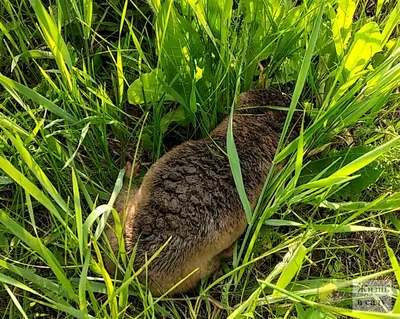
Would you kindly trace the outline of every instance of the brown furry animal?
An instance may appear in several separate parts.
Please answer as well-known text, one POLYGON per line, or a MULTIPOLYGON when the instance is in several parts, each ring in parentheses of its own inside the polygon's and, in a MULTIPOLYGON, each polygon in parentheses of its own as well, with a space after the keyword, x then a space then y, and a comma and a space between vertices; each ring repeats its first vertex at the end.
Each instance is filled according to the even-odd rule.
MULTIPOLYGON (((163 156, 149 169, 139 189, 131 190, 129 200, 126 202, 126 191, 120 195, 116 207, 124 224, 124 236, 125 246, 128 253, 137 245, 134 268, 140 267, 171 237, 170 242, 149 265, 147 270, 148 286, 154 295, 159 295, 165 292, 194 270, 198 269, 194 274, 173 290, 173 294, 183 293, 193 288, 202 278, 218 269, 221 259, 231 257, 233 244, 245 231, 247 224, 246 217, 232 175, 226 152, 226 136, 228 121, 227 117, 216 129, 211 132, 211 137, 195 141, 188 141, 174 148, 163 156), (124 210, 125 202, 129 203, 124 210)), ((253 208, 258 199, 273 159, 286 115, 286 111, 279 111, 262 108, 249 108, 235 113, 233 121, 234 137, 240 161, 245 189, 250 202, 253 208)), ((253 90, 239 95, 239 108, 266 105, 289 106, 291 98, 275 90, 253 90)), ((118 243, 112 226, 106 231, 114 252, 118 250, 118 243)), ((110 271, 114 271, 114 265, 109 261, 107 266, 110 271)), ((144 282, 146 276, 144 271, 139 280, 144 282)), ((292 133, 291 140, 295 137, 296 133, 292 133)))

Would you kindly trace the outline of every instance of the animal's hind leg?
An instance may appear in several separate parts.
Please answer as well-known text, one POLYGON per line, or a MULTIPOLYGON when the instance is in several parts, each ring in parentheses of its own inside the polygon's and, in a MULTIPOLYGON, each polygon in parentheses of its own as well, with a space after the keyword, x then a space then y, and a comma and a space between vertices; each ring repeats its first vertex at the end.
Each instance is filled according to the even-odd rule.
POLYGON ((208 260, 204 260, 199 262, 199 260, 192 260, 185 265, 181 265, 179 272, 173 270, 170 274, 164 273, 153 276, 154 280, 149 284, 149 288, 154 296, 159 296, 165 293, 180 281, 192 273, 192 274, 178 285, 175 289, 171 291, 170 295, 174 295, 186 293, 196 288, 197 284, 205 277, 215 272, 220 266, 220 258, 216 256, 208 260), (198 270, 193 273, 192 272, 196 269, 198 270))
POLYGON ((233 255, 234 248, 234 244, 231 245, 231 246, 221 252, 218 256, 219 256, 221 260, 224 260, 231 259, 233 255))
POLYGON ((216 271, 220 266, 220 260, 219 256, 214 256, 209 262, 207 266, 206 275, 210 275, 216 271))
POLYGON ((209 260, 203 262, 201 266, 200 265, 198 271, 194 273, 191 277, 188 278, 186 283, 186 287, 181 287, 185 289, 183 292, 187 291, 191 289, 194 289, 201 280, 202 279, 208 276, 213 274, 215 271, 219 269, 220 265, 220 258, 217 256, 215 256, 209 260))

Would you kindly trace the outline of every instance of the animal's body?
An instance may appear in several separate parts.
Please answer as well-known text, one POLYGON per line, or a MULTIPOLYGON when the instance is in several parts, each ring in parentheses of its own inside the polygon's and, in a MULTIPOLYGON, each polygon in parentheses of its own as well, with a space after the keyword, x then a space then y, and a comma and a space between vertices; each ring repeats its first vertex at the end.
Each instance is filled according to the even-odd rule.
MULTIPOLYGON (((126 200, 126 191, 119 197, 116 207, 124 224, 124 241, 126 250, 129 254, 137 243, 135 268, 141 267, 171 236, 170 242, 149 265, 147 271, 148 285, 154 296, 165 292, 198 267, 198 270, 174 290, 172 294, 183 293, 195 287, 199 280, 219 268, 221 259, 228 257, 232 254, 232 245, 246 230, 247 220, 232 175, 226 152, 226 136, 228 121, 227 117, 221 124, 210 133, 210 137, 199 140, 186 142, 174 148, 158 160, 147 172, 139 189, 130 191, 130 198, 126 200)), ((233 120, 234 138, 241 166, 244 186, 252 208, 256 204, 272 162, 286 116, 286 112, 260 108, 255 108, 235 113, 233 120)), ((239 108, 270 105, 277 106, 289 106, 291 98, 275 90, 254 90, 239 95, 239 108)), ((114 252, 118 250, 115 233, 111 227, 106 231, 114 252)), ((145 272, 139 280, 145 281, 145 272)))

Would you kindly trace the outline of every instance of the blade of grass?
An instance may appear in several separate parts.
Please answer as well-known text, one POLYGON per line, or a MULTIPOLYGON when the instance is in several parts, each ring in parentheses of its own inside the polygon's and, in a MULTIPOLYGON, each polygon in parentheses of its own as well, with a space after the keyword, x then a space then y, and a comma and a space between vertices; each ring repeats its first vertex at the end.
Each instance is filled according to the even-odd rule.
POLYGON ((289 109, 284 126, 282 130, 281 136, 278 145, 274 162, 279 163, 278 159, 279 153, 281 149, 289 127, 290 123, 297 105, 307 77, 316 43, 317 41, 319 32, 322 22, 323 13, 325 8, 325 3, 321 3, 319 9, 317 16, 314 22, 313 29, 311 34, 310 41, 307 47, 301 67, 299 73, 289 109))
POLYGON ((47 247, 44 246, 40 240, 34 237, 30 234, 17 223, 7 215, 4 211, 0 209, 0 223, 1 223, 14 234, 17 236, 28 246, 44 258, 62 285, 63 288, 67 290, 68 296, 73 300, 77 302, 78 298, 73 289, 68 279, 63 271, 61 266, 56 258, 47 247))
POLYGON ((7 89, 9 87, 13 89, 27 97, 27 98, 32 100, 40 105, 42 105, 51 112, 57 115, 65 120, 70 123, 74 123, 78 121, 74 116, 59 107, 52 102, 35 91, 15 81, 8 78, 1 74, 0 75, 0 83, 7 89))
POLYGON ((348 176, 366 166, 375 160, 383 154, 387 152, 400 141, 400 136, 397 136, 388 142, 374 149, 358 158, 337 171, 330 177, 348 176))
POLYGON ((18 135, 12 136, 8 131, 4 130, 4 131, 14 146, 21 156, 24 162, 36 177, 42 186, 65 212, 68 212, 68 208, 66 203, 56 189, 52 184, 48 177, 45 175, 43 171, 28 151, 24 146, 22 141, 18 135))
POLYGON ((73 195, 75 210, 76 228, 77 232, 77 236, 79 245, 80 257, 81 262, 84 262, 84 249, 85 244, 84 239, 82 235, 83 219, 82 214, 82 210, 80 196, 79 188, 75 170, 75 168, 72 168, 72 177, 73 195))
POLYGON ((45 9, 43 5, 40 0, 30 0, 31 5, 35 12, 36 16, 38 20, 45 39, 50 48, 53 53, 56 60, 61 73, 65 79, 67 83, 67 88, 71 90, 73 89, 73 85, 71 77, 68 68, 71 70, 72 68, 72 60, 68 48, 59 32, 55 23, 49 14, 45 9))
POLYGON ((14 294, 9 288, 6 284, 3 284, 3 286, 11 298, 13 302, 24 319, 28 319, 28 317, 22 307, 20 303, 14 294))
MULTIPOLYGON (((281 274, 276 284, 277 286, 281 288, 285 288, 291 281, 296 274, 296 273, 300 271, 303 261, 307 252, 307 250, 303 245, 299 245, 294 252, 292 257, 288 263, 287 263, 283 269, 281 274)), ((278 296, 279 292, 275 290, 274 289, 272 296, 278 296)))
POLYGON ((239 93, 240 82, 238 78, 236 85, 236 92, 234 101, 231 108, 231 111, 228 123, 227 136, 226 134, 227 146, 227 150, 228 158, 231 170, 236 187, 241 200, 248 223, 250 224, 252 219, 251 216, 252 215, 250 203, 247 196, 243 182, 242 174, 241 169, 240 162, 235 143, 234 141, 233 128, 234 109, 237 102, 238 91, 239 93))
POLYGON ((58 219, 61 224, 66 228, 69 229, 69 228, 65 222, 65 220, 60 214, 60 213, 49 198, 41 191, 19 171, 7 160, 4 157, 0 156, 0 168, 31 195, 35 198, 45 207, 50 211, 52 215, 58 219))
POLYGON ((62 170, 69 166, 70 164, 74 159, 78 152, 81 145, 85 138, 90 126, 90 123, 87 123, 82 130, 78 144, 76 147, 74 152, 71 156, 66 162, 61 170, 62 170))

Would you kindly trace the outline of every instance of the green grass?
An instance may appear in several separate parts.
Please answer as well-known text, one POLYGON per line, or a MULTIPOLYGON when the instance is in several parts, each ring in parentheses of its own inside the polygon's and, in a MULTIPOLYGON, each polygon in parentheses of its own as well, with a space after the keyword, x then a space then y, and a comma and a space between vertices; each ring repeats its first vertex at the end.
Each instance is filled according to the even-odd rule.
POLYGON ((400 278, 398 262, 400 227, 397 211, 400 207, 399 89, 400 79, 400 3, 393 0, 364 1, 344 0, 240 0, 120 1, 64 0, 46 1, 34 0, 0 0, 0 294, 0 318, 323 318, 400 318, 400 302, 397 298, 400 278), (234 258, 216 275, 203 281, 195 294, 173 298, 155 298, 137 282, 131 259, 122 249, 112 258, 126 271, 123 280, 115 280, 105 271, 103 257, 110 254, 110 247, 101 232, 123 181, 119 169, 128 160, 142 162, 142 173, 174 144, 205 136, 235 107, 239 92, 261 86, 280 88, 293 97, 273 167, 285 161, 282 171, 271 170, 256 208, 251 212, 244 189, 231 126, 228 132, 228 155, 250 226, 235 248, 234 258), (353 283, 376 278, 391 280, 394 289, 392 314, 377 314, 351 310, 351 287, 353 283), (296 110, 303 110, 308 119, 299 138, 288 145, 284 139, 290 130, 290 120, 296 110))

